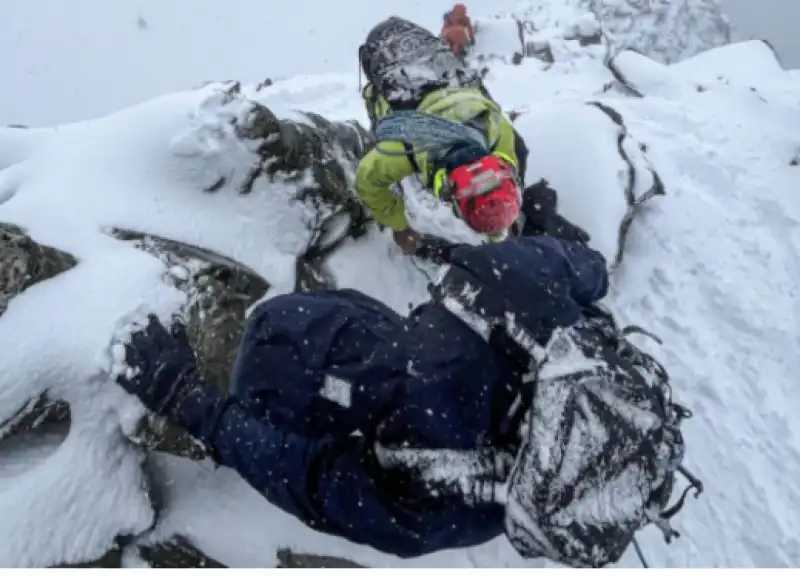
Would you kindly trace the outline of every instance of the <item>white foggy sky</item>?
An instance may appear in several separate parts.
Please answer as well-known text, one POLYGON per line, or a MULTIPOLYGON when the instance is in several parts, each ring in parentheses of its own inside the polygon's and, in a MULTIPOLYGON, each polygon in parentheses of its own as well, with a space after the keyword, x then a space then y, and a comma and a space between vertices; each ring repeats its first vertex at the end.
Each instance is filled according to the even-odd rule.
POLYGON ((791 69, 800 68, 800 0, 723 0, 725 8, 732 22, 743 36, 748 38, 752 36, 767 39, 775 48, 782 60, 784 67, 791 69))
MULTIPOLYGON (((357 70, 356 47, 374 22, 398 12, 427 26, 437 26, 441 14, 453 0, 381 0, 359 1, 359 18, 347 18, 341 9, 348 4, 339 0, 137 0, 0 0, 0 124, 47 125, 86 119, 107 114, 164 93, 190 88, 204 81, 236 78, 246 83, 293 75, 357 70), (335 26, 337 34, 320 34, 335 26), (275 54, 289 55, 275 59, 275 54)), ((763 37, 772 42, 786 68, 800 68, 800 0, 723 0, 733 24, 739 28, 738 38, 763 37)), ((467 0, 468 8, 478 15, 516 7, 520 0, 467 0)))

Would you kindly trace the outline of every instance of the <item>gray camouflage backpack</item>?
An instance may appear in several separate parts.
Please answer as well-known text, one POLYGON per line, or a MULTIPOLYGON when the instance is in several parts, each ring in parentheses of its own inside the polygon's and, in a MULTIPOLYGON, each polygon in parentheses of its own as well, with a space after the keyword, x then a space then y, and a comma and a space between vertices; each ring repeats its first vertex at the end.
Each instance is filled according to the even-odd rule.
POLYGON ((372 29, 358 51, 361 67, 368 81, 374 88, 374 95, 382 94, 393 110, 414 110, 423 98, 431 92, 442 88, 481 87, 481 77, 479 72, 465 65, 453 55, 446 43, 425 28, 407 20, 394 16, 378 24, 372 29))
POLYGON ((699 494, 704 486, 681 465, 686 450, 680 426, 692 413, 673 402, 668 374, 662 365, 627 339, 633 331, 656 337, 634 326, 620 331, 610 313, 596 304, 583 310, 583 319, 568 327, 556 328, 545 343, 537 340, 499 293, 489 289, 459 267, 445 267, 431 287, 432 297, 480 334, 507 359, 524 384, 502 427, 519 431, 514 460, 501 488, 484 489, 478 481, 472 491, 497 495, 494 499, 505 506, 505 531, 510 542, 523 557, 547 559, 574 567, 600 567, 618 561, 634 540, 636 532, 650 523, 660 528, 667 542, 679 535, 668 522, 680 510, 691 487, 699 494), (669 507, 677 472, 690 482, 675 505, 669 507))
MULTIPOLYGON (((506 484, 506 534, 513 546, 523 557, 542 557, 575 567, 598 567, 617 562, 632 542, 638 529, 652 523, 662 531, 667 542, 679 535, 669 524, 669 519, 679 510, 690 487, 699 495, 703 485, 681 466, 685 448, 679 425, 691 413, 672 402, 667 373, 655 359, 633 346, 617 328, 609 316, 599 316, 555 332, 544 351, 544 360, 539 364, 535 392, 522 427, 520 448, 506 484), (676 505, 667 509, 677 472, 682 472, 690 483, 676 505)), ((521 344, 520 332, 511 332, 521 344)))

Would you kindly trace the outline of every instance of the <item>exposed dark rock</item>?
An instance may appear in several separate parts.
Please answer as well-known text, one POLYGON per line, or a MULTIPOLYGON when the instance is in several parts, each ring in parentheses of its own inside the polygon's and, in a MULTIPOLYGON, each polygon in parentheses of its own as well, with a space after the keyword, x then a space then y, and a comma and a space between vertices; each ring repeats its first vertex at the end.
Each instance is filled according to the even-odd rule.
MULTIPOLYGON (((254 142, 254 148, 260 159, 253 167, 238 189, 240 194, 251 194, 258 179, 265 178, 270 182, 297 183, 296 201, 308 204, 316 216, 309 224, 313 240, 298 266, 298 291, 307 286, 333 288, 321 270, 328 249, 321 246, 320 241, 333 242, 327 233, 332 220, 340 221, 343 215, 348 216, 348 226, 339 229, 338 239, 361 236, 370 218, 357 197, 354 188, 354 172, 359 160, 374 144, 373 135, 357 122, 332 122, 317 114, 309 112, 302 114, 306 121, 281 120, 267 107, 254 100, 245 99, 249 109, 244 121, 232 119, 237 135, 244 140, 254 142)), ((244 98, 239 83, 232 83, 224 89, 222 104, 244 98)), ((209 193, 218 193, 228 182, 222 177, 205 189, 209 193)))
POLYGON ((72 268, 77 264, 77 260, 71 255, 52 247, 40 245, 18 226, 6 223, 0 223, 0 315, 5 312, 11 299, 30 287, 40 282, 51 278, 72 268))
POLYGON ((607 67, 616 81, 617 85, 616 88, 618 89, 624 94, 631 97, 642 98, 643 94, 629 81, 620 69, 616 62, 616 59, 622 52, 614 54, 610 51, 608 51, 604 62, 607 67))
POLYGON ((527 57, 531 57, 536 58, 548 64, 553 64, 555 60, 550 44, 546 42, 527 42, 524 46, 524 55, 527 57))
POLYGON ((5 438, 13 436, 22 432, 35 429, 44 423, 70 422, 70 412, 69 405, 63 401, 50 399, 45 392, 37 398, 32 398, 23 408, 6 420, 0 423, 0 441, 5 438))
MULTIPOLYGON (((182 311, 190 340, 197 354, 201 373, 206 382, 226 390, 244 327, 246 313, 249 307, 265 296, 270 284, 252 270, 219 254, 165 238, 125 230, 113 229, 111 234, 121 240, 133 243, 136 247, 154 255, 164 262, 165 272, 164 280, 187 295, 186 309, 182 311)), ((201 447, 183 432, 171 426, 161 429, 152 422, 146 422, 136 436, 148 445, 155 443, 157 449, 182 456, 201 458, 205 456, 201 447)))
POLYGON ((588 35, 582 35, 580 34, 573 38, 566 38, 569 39, 577 39, 579 43, 582 47, 585 47, 593 45, 601 45, 603 41, 603 36, 602 32, 598 32, 588 35))
POLYGON ((137 546, 141 558, 154 568, 228 568, 224 564, 206 555, 194 546, 185 538, 178 536, 168 541, 152 546, 137 546))
MULTIPOLYGON (((331 122, 316 114, 305 114, 307 123, 278 119, 268 108, 252 100, 250 112, 232 121, 240 139, 253 141, 260 161, 238 193, 250 194, 256 180, 299 183, 295 200, 309 205, 317 216, 311 220, 311 243, 297 261, 297 291, 334 287, 324 267, 326 257, 344 240, 362 234, 369 219, 355 195, 352 175, 359 160, 374 143, 370 134, 356 122, 331 122)), ((111 229, 108 234, 162 260, 164 267, 164 281, 186 294, 186 302, 180 313, 199 360, 201 373, 207 382, 226 390, 242 334, 247 310, 265 296, 270 287, 266 280, 242 264, 205 249, 134 230, 111 229)), ((0 316, 7 308, 11 300, 29 287, 73 268, 77 259, 52 247, 42 246, 17 226, 0 223, 0 316)), ((136 536, 119 537, 117 547, 98 558, 72 567, 120 567, 125 547, 137 547, 143 559, 155 567, 223 567, 218 561, 203 554, 188 541, 180 537, 152 546, 136 544, 136 536)), ((206 458, 205 450, 182 430, 153 417, 143 418, 131 440, 149 450, 157 450, 192 459, 206 458)), ((69 405, 41 395, 0 424, 0 438, 35 428, 43 422, 70 422, 69 405)), ((343 559, 287 552, 275 561, 288 566, 355 566, 343 559)), ((207 187, 205 194, 223 194, 228 183, 223 178, 207 187)), ((238 83, 229 83, 222 98, 241 98, 241 88, 238 83)), ((163 503, 147 488, 157 515, 163 503)))
MULTIPOLYGON (((240 138, 259 141, 258 154, 263 159, 249 183, 260 177, 300 181, 300 173, 311 174, 312 178, 298 192, 297 201, 310 203, 318 217, 312 221, 312 239, 305 253, 298 257, 296 291, 308 291, 335 287, 333 279, 324 269, 325 258, 347 237, 356 237, 363 231, 367 218, 352 189, 351 175, 358 161, 373 143, 370 135, 356 123, 333 123, 315 114, 307 114, 308 124, 279 120, 264 106, 253 101, 247 123, 235 126, 240 138)), ((187 294, 187 305, 183 313, 190 339, 198 355, 202 374, 208 383, 226 388, 244 327, 246 311, 269 291, 269 284, 252 270, 219 254, 164 238, 128 230, 113 229, 112 235, 156 256, 164 262, 165 281, 187 294)), ((142 423, 135 440, 157 449, 189 458, 205 458, 203 448, 179 429, 159 421, 148 419, 142 423)), ((227 98, 235 98, 242 88, 235 82, 224 91, 227 98)), ((247 195, 251 188, 246 187, 239 192, 247 195)))
POLYGON ((256 90, 259 91, 271 86, 274 84, 273 80, 270 78, 266 78, 265 80, 260 83, 256 86, 256 90))
POLYGON ((282 548, 277 551, 278 568, 365 568, 365 566, 356 563, 350 560, 338 557, 294 552, 290 549, 286 548, 282 548))
MULTIPOLYGON (((626 181, 623 190, 628 208, 620 224, 615 257, 609 266, 612 270, 618 268, 623 260, 625 244, 629 230, 642 205, 653 197, 665 195, 666 191, 663 182, 655 169, 649 165, 645 168, 652 179, 652 184, 648 190, 637 196, 636 192, 639 187, 639 181, 641 166, 637 167, 630 157, 625 147, 629 134, 622 115, 607 104, 596 102, 588 102, 587 104, 595 107, 602 112, 618 127, 617 140, 617 149, 621 158, 628 168, 626 181)), ((509 118, 513 122, 526 112, 513 110, 508 112, 509 118)), ((647 150, 647 144, 638 142, 638 149, 644 154, 647 150)))
POLYGON ((653 168, 648 168, 653 182, 650 188, 643 194, 637 197, 635 193, 637 186, 638 171, 624 147, 625 141, 629 134, 621 114, 606 104, 595 102, 588 103, 594 106, 607 115, 612 122, 619 127, 617 142, 618 153, 628 167, 627 181, 624 190, 626 201, 628 208, 619 228, 617 247, 617 252, 611 265, 612 269, 618 268, 623 259, 625 244, 628 232, 638 211, 643 204, 653 197, 667 194, 663 183, 658 173, 653 168))
POLYGON ((185 293, 189 302, 185 313, 189 337, 198 355, 201 373, 206 381, 226 387, 244 326, 246 310, 266 294, 270 285, 255 272, 241 264, 214 252, 153 235, 147 235, 127 230, 114 229, 112 233, 118 239, 134 243, 136 247, 154 255, 163 261, 166 267, 165 280, 185 293))
POLYGON ((186 538, 176 536, 167 541, 153 545, 147 545, 127 544, 122 541, 127 539, 118 539, 117 543, 101 557, 84 562, 57 565, 56 568, 122 568, 126 552, 133 552, 144 562, 153 568, 228 568, 224 564, 206 555, 189 542, 186 538))
POLYGON ((769 40, 761 38, 762 39, 757 39, 766 45, 769 48, 778 64, 782 69, 787 70, 787 69, 777 51, 773 45, 769 40))
MULTIPOLYGON (((154 545, 131 545, 143 561, 153 568, 228 568, 225 564, 205 554, 184 537, 176 536, 165 542, 154 545)), ((275 568, 365 568, 365 566, 341 557, 294 552, 286 547, 277 551, 275 568)), ((75 568, 120 568, 123 564, 123 547, 117 546, 100 558, 88 562, 57 566, 75 568)))
MULTIPOLYGON (((52 278, 71 269, 78 263, 72 255, 52 247, 39 244, 18 226, 7 223, 0 223, 0 317, 5 312, 13 298, 38 283, 52 278)), ((46 421, 63 421, 69 419, 69 408, 65 403, 49 399, 44 394, 37 398, 33 398, 15 414, 0 424, 0 439, 33 428, 46 421)))

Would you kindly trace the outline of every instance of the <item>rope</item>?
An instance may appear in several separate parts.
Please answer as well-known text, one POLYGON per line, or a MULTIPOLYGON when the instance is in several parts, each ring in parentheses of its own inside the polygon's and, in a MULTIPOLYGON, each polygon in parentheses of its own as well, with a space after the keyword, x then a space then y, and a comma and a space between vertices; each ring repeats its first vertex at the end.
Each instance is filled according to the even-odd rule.
POLYGON ((433 283, 434 279, 418 262, 416 256, 412 255, 410 258, 413 266, 421 273, 425 276, 429 283, 433 283))
POLYGON ((379 145, 384 141, 401 141, 410 144, 414 155, 433 152, 440 153, 445 152, 457 144, 465 141, 476 145, 484 149, 488 152, 489 148, 485 136, 478 130, 470 126, 427 113, 416 111, 396 111, 380 120, 375 127, 375 135, 378 142, 375 148, 380 154, 404 156, 408 154, 407 150, 399 151, 387 150, 379 145))
POLYGON ((637 555, 641 563, 644 568, 651 568, 646 560, 638 540, 634 536, 633 540, 633 544, 637 555))

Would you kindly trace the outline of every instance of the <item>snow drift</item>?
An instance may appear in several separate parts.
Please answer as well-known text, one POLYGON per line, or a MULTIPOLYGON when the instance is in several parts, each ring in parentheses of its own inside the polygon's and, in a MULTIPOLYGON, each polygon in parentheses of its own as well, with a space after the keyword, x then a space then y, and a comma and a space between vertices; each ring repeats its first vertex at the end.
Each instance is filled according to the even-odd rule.
MULTIPOLYGON (((141 405, 112 382, 120 361, 109 343, 148 313, 188 317, 204 367, 221 385, 247 309, 262 298, 319 285, 358 288, 402 312, 424 300, 432 265, 399 255, 388 236, 362 215, 352 196, 352 167, 369 144, 355 76, 328 75, 284 80, 261 88, 218 83, 154 100, 101 119, 1 140, 0 205, 0 438, 0 565, 31 566, 84 563, 172 565, 176 549, 189 564, 217 561, 229 566, 270 566, 289 549, 376 566, 527 566, 504 541, 405 562, 313 531, 272 507, 229 469, 214 469, 188 440, 147 420, 141 405)), ((800 203, 794 193, 800 177, 800 88, 758 42, 719 48, 670 66, 627 50, 609 59, 608 42, 591 43, 572 37, 572 23, 546 23, 553 62, 527 57, 517 66, 488 60, 488 88, 510 112, 531 149, 528 182, 545 178, 559 191, 562 214, 591 232, 593 245, 615 266, 613 292, 608 301, 621 320, 645 326, 666 340, 657 354, 671 371, 676 393, 697 414, 687 428, 688 464, 707 480, 706 496, 684 510, 675 525, 685 536, 667 548, 656 531, 645 531, 641 543, 655 566, 790 566, 800 564, 800 493, 788 479, 800 475, 797 372, 800 317, 800 203)), ((450 212, 408 184, 410 219, 420 229, 463 241, 475 239, 450 212)))

